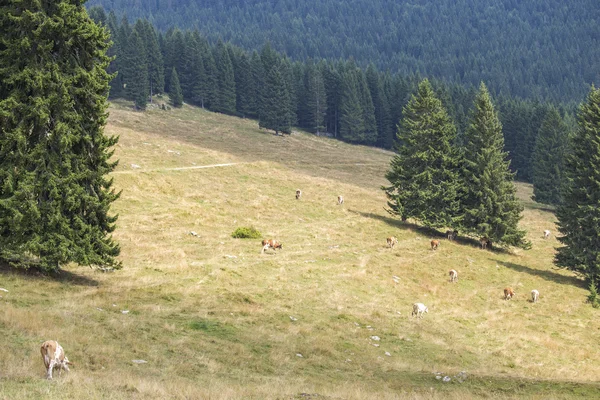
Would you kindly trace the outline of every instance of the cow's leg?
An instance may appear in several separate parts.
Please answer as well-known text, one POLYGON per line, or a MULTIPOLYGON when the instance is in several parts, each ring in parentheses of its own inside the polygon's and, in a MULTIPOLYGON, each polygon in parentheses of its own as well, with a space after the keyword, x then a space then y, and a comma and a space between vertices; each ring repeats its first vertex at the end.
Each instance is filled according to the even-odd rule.
POLYGON ((53 359, 52 359, 49 364, 46 376, 47 379, 51 380, 52 378, 52 374, 54 367, 56 363, 57 362, 53 359))

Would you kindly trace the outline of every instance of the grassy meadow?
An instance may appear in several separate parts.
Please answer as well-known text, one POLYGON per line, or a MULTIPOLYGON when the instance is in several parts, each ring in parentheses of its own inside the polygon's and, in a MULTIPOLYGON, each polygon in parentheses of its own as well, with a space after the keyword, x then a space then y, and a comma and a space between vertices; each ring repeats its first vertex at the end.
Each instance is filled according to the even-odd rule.
POLYGON ((115 236, 122 246, 122 270, 106 273, 85 267, 69 266, 56 278, 1 269, 0 321, 3 355, 0 359, 0 399, 350 399, 591 398, 600 396, 599 311, 587 305, 584 281, 552 264, 556 240, 553 213, 530 200, 532 187, 519 183, 519 195, 526 207, 522 224, 534 246, 530 251, 483 251, 472 240, 449 241, 443 238, 436 252, 428 244, 437 234, 399 221, 385 212, 385 196, 380 189, 392 154, 383 150, 351 145, 299 132, 282 138, 258 129, 256 121, 225 116, 190 107, 168 111, 133 112, 127 103, 112 104, 106 133, 121 136, 114 155, 120 162, 113 179, 122 194, 112 210, 120 215, 115 236), (39 347, 46 339, 58 339, 75 368, 46 382, 39 347), (232 239, 231 234, 238 226, 255 226, 265 237, 281 240, 284 249, 261 254, 260 239, 232 239), (427 304, 430 312, 418 320, 410 316, 414 301, 427 304), (517 298, 503 301, 503 288, 513 286, 517 298), (386 247, 386 237, 393 235, 400 241, 393 250, 386 247), (458 284, 448 282, 448 269, 458 270, 458 284), (529 301, 532 288, 541 291, 536 305, 529 301), (462 384, 452 377, 462 371, 468 376, 462 384), (542 238, 544 228, 554 232, 548 241, 542 238), (453 379, 447 383, 435 377, 438 372, 453 379), (298 187, 304 192, 299 202, 293 197, 298 187), (345 197, 345 205, 335 204, 338 193, 345 197))

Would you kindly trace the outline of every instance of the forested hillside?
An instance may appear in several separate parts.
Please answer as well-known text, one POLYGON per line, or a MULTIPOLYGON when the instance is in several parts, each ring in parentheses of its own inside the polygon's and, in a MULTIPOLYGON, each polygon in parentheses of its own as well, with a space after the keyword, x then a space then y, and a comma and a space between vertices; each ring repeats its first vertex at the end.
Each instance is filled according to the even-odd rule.
POLYGON ((499 0, 492 2, 472 0, 334 0, 224 0, 216 2, 193 0, 164 0, 146 1, 114 0, 89 0, 87 6, 102 5, 107 11, 113 10, 119 15, 126 14, 130 20, 145 17, 162 32, 174 27, 197 29, 213 43, 219 38, 250 50, 259 49, 268 41, 278 50, 294 59, 319 58, 353 58, 363 67, 372 62, 380 69, 405 74, 416 73, 449 81, 476 85, 485 80, 493 93, 523 97, 580 102, 591 83, 600 81, 598 42, 600 38, 600 7, 597 0, 574 0, 566 2, 561 0, 499 0))

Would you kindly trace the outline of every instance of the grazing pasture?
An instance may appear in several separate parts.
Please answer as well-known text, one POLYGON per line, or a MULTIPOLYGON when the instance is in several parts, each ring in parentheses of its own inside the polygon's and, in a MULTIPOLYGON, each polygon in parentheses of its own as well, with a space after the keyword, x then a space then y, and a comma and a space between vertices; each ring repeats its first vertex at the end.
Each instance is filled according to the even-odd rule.
POLYGON ((0 324, 3 355, 0 359, 0 399, 293 399, 298 398, 361 399, 570 398, 591 398, 597 394, 600 368, 598 311, 586 304, 587 289, 580 278, 552 266, 556 235, 545 238, 539 233, 555 225, 552 212, 530 201, 531 186, 519 184, 519 194, 526 207, 522 224, 534 246, 531 250, 482 250, 477 238, 448 240, 442 231, 434 232, 401 222, 384 211, 386 200, 380 187, 392 153, 299 133, 279 138, 259 129, 254 121, 225 116, 186 106, 169 112, 153 109, 143 113, 130 111, 126 103, 112 104, 107 133, 121 136, 114 155, 121 161, 114 175, 116 187, 123 191, 113 210, 120 215, 115 236, 122 245, 123 270, 105 273, 85 267, 69 266, 56 278, 1 269, 0 324), (47 381, 39 347, 46 340, 57 340, 75 366, 52 381, 47 381), (237 226, 254 226, 267 238, 277 238, 286 248, 260 254, 259 239, 233 239, 230 234, 237 226), (410 318, 414 302, 428 305, 426 318, 410 318), (510 286, 517 294, 511 301, 503 301, 503 288, 510 286), (533 287, 545 296, 536 304, 530 301, 533 287), (460 271, 460 281, 450 284, 448 270, 460 271), (384 242, 391 235, 399 240, 391 250, 384 242), (339 192, 348 200, 341 208, 334 200, 339 192), (441 241, 437 251, 431 251, 431 238, 441 241), (302 202, 290 194, 303 187, 302 202), (436 372, 452 380, 436 379, 436 372))

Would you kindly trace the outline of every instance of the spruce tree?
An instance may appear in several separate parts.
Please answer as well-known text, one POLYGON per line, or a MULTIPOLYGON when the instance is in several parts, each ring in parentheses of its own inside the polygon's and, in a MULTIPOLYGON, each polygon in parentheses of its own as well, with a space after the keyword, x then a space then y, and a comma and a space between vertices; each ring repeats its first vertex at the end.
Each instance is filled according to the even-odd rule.
POLYGON ((116 216, 110 214, 110 206, 118 197, 107 174, 114 170, 117 162, 109 160, 118 138, 105 136, 103 130, 107 117, 107 97, 110 77, 106 71, 110 61, 106 54, 109 43, 108 32, 90 19, 81 1, 75 0, 28 2, 5 0, 0 8, 0 259, 21 267, 37 266, 48 271, 55 270, 69 262, 85 265, 120 266, 115 258, 119 253, 119 247, 110 234, 115 228, 116 216))
POLYGON ((128 51, 123 63, 124 78, 125 86, 125 94, 129 100, 133 100, 137 109, 144 110, 148 102, 149 90, 149 86, 147 60, 146 50, 138 31, 134 30, 131 35, 128 41, 128 51))
POLYGON ((345 141, 352 143, 362 143, 365 139, 365 122, 364 118, 365 114, 361 106, 361 97, 359 91, 359 84, 353 67, 351 70, 345 72, 342 76, 342 93, 340 103, 340 138, 345 141))
POLYGON ((169 84, 170 90, 169 96, 170 94, 171 101, 174 107, 181 107, 183 104, 183 96, 177 72, 173 66, 170 76, 171 80, 169 84))
POLYGON ((320 69, 313 64, 309 64, 306 69, 306 88, 305 95, 307 122, 310 129, 319 135, 324 129, 325 117, 327 106, 327 101, 323 79, 320 69))
POLYGON ((227 48, 220 40, 214 48, 214 56, 217 74, 216 78, 217 87, 215 103, 212 110, 231 115, 235 113, 236 100, 235 85, 235 80, 233 66, 227 48))
POLYGON ((563 246, 559 247, 555 259, 556 265, 576 272, 587 278, 589 282, 599 288, 600 280, 600 208, 600 89, 592 87, 585 101, 580 107, 578 113, 578 126, 569 143, 569 151, 565 158, 565 169, 566 181, 562 195, 562 204, 557 208, 558 229, 562 235, 558 239, 563 246))
POLYGON ((560 187, 563 180, 563 162, 567 145, 568 137, 568 129, 556 108, 550 108, 537 136, 535 148, 532 158, 532 178, 534 190, 533 200, 545 204, 558 205, 560 202, 560 187))
POLYGON ((286 89, 286 85, 280 71, 279 64, 271 67, 267 74, 263 91, 262 110, 259 117, 259 127, 274 130, 276 134, 283 133, 291 133, 291 125, 289 119, 288 109, 289 99, 288 101, 289 94, 286 89))
POLYGON ((386 177, 392 186, 383 188, 387 194, 390 212, 398 215, 404 220, 412 218, 429 227, 453 227, 457 218, 458 208, 458 173, 459 155, 453 144, 456 134, 456 129, 441 102, 435 95, 428 80, 423 80, 418 87, 417 93, 413 95, 403 111, 403 117, 397 135, 399 142, 397 146, 397 154, 392 160, 386 177))
POLYGON ((516 197, 516 188, 513 182, 514 174, 509 169, 507 154, 503 151, 504 143, 501 124, 493 105, 488 90, 482 82, 475 101, 473 113, 464 136, 464 154, 463 167, 461 171, 461 184, 463 192, 461 204, 462 215, 461 230, 469 234, 487 238, 491 241, 503 245, 510 245, 524 248, 528 248, 530 244, 525 238, 525 231, 518 229, 518 223, 522 216, 523 207, 516 197))

